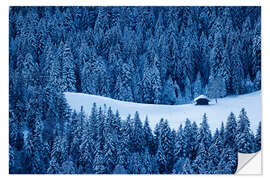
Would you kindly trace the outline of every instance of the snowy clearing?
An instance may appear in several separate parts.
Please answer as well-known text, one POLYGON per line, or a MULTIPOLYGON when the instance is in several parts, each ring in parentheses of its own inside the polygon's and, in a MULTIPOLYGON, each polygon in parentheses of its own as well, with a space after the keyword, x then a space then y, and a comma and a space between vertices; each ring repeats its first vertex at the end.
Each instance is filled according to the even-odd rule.
POLYGON ((150 126, 153 130, 157 122, 159 122, 161 118, 167 119, 170 126, 176 130, 182 122, 183 126, 187 117, 192 121, 196 121, 197 125, 201 123, 203 114, 207 112, 208 121, 212 134, 216 128, 220 128, 222 120, 225 124, 230 112, 232 112, 238 117, 240 111, 243 106, 245 108, 250 121, 251 129, 254 132, 254 134, 259 122, 262 118, 261 101, 261 91, 257 91, 252 93, 243 95, 235 96, 228 96, 224 98, 218 99, 218 103, 216 105, 215 100, 211 100, 210 105, 196 105, 192 104, 176 105, 163 105, 145 104, 128 102, 116 100, 109 98, 100 96, 84 94, 80 93, 74 93, 66 92, 65 95, 67 101, 71 108, 77 111, 80 111, 80 107, 83 106, 85 113, 89 115, 91 111, 91 108, 94 102, 97 104, 97 107, 104 106, 105 103, 107 107, 111 107, 114 112, 118 110, 122 119, 126 119, 129 114, 134 115, 137 110, 142 121, 148 116, 150 126))

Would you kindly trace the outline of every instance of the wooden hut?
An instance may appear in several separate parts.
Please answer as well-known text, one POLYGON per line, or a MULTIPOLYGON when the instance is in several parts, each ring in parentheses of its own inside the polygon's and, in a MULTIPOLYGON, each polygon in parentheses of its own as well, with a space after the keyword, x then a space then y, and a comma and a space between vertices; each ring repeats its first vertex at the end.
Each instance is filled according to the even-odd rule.
POLYGON ((210 100, 207 96, 203 95, 201 95, 199 96, 193 100, 197 103, 194 105, 208 105, 210 100))

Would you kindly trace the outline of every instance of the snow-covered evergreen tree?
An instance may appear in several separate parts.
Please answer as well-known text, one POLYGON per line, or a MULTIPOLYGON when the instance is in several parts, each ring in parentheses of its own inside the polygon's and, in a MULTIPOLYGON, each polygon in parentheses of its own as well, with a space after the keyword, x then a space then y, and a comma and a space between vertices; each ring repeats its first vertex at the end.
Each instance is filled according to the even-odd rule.
POLYGON ((208 172, 208 158, 207 154, 208 154, 204 143, 202 141, 200 144, 199 142, 198 152, 196 158, 193 163, 192 165, 192 169, 193 168, 195 173, 203 174, 207 174, 208 172))
POLYGON ((133 97, 131 86, 132 78, 132 70, 130 66, 132 65, 125 63, 122 67, 122 74, 121 79, 117 79, 117 84, 119 84, 119 100, 129 101, 132 102, 134 100, 133 97))
POLYGON ((178 130, 176 135, 175 150, 174 155, 176 160, 178 160, 180 158, 184 156, 184 145, 185 141, 184 143, 183 129, 181 124, 178 130))
POLYGON ((89 119, 85 119, 85 120, 82 125, 83 125, 82 132, 81 142, 79 146, 80 155, 79 159, 80 165, 81 170, 85 173, 92 173, 93 166, 93 162, 94 152, 93 150, 94 142, 91 130, 92 130, 90 124, 89 119))
POLYGON ((231 174, 235 173, 237 166, 237 153, 236 153, 230 148, 224 148, 220 156, 221 156, 221 160, 220 160, 216 170, 215 171, 216 174, 231 174))
POLYGON ((144 136, 145 137, 142 123, 139 116, 139 113, 136 111, 134 118, 134 125, 132 131, 131 139, 132 143, 132 152, 143 152, 146 144, 145 140, 144 136))
POLYGON ((217 98, 223 97, 227 94, 226 89, 225 81, 223 77, 219 75, 215 77, 211 75, 210 74, 209 81, 207 88, 207 93, 210 98, 215 98, 216 103, 217 102, 217 98))
POLYGON ((162 120, 161 119, 160 125, 159 144, 158 143, 157 160, 159 172, 162 174, 165 173, 170 173, 174 162, 174 141, 170 127, 169 128, 168 123, 166 119, 165 122, 162 120))
POLYGON ((259 151, 261 148, 261 123, 260 121, 256 132, 255 138, 255 142, 256 148, 255 146, 255 151, 259 151))
POLYGON ((25 172, 25 173, 29 174, 33 173, 32 170, 33 172, 34 163, 34 159, 32 158, 34 155, 34 148, 32 138, 32 134, 31 136, 30 132, 25 132, 24 137, 25 141, 24 139, 24 144, 23 148, 24 152, 23 159, 23 168, 25 172))
POLYGON ((203 143, 205 149, 208 150, 209 146, 210 147, 212 140, 211 132, 209 128, 208 122, 207 121, 207 117, 205 113, 203 116, 202 124, 201 122, 199 130, 198 132, 197 141, 199 143, 203 143))
POLYGON ((185 83, 185 87, 184 91, 185 95, 185 101, 186 103, 190 103, 193 99, 193 96, 191 83, 190 78, 189 80, 188 76, 186 76, 185 83))
MULTIPOLYGON (((240 59, 239 54, 240 49, 238 48, 232 48, 231 57, 232 65, 231 63, 232 70, 231 68, 232 80, 232 88, 235 94, 239 94, 243 92, 243 85, 242 80, 244 76, 243 67, 243 65, 240 59)), ((234 46, 239 46, 239 42, 234 44, 236 45, 234 46)))
POLYGON ((166 81, 163 87, 162 94, 162 101, 163 99, 162 103, 167 104, 175 104, 176 100, 175 89, 171 76, 169 76, 169 77, 166 81))
POLYGON ((121 124, 121 130, 120 128, 121 135, 119 139, 119 143, 118 147, 117 152, 118 163, 117 166, 123 166, 126 170, 128 167, 128 160, 130 156, 131 151, 131 147, 130 149, 132 143, 131 140, 131 134, 132 130, 131 127, 130 116, 129 116, 126 121, 127 122, 123 122, 122 126, 121 124))
POLYGON ((227 119, 225 130, 225 145, 231 148, 235 148, 236 146, 237 127, 236 119, 235 115, 231 112, 228 118, 227 119))
POLYGON ((144 123, 143 130, 144 128, 144 133, 146 146, 148 150, 149 153, 153 155, 154 153, 154 139, 152 131, 149 125, 149 122, 147 116, 146 119, 144 123))
POLYGON ((246 79, 244 83, 244 93, 249 93, 254 91, 254 85, 252 81, 250 79, 250 75, 248 74, 246 79))
POLYGON ((20 72, 26 86, 26 87, 31 86, 36 86, 38 82, 38 73, 39 69, 38 65, 33 58, 33 56, 29 53, 28 52, 23 60, 23 58, 18 61, 17 62, 17 70, 20 72))
POLYGON ((106 171, 105 161, 104 156, 104 152, 101 148, 100 145, 98 148, 97 146, 97 151, 95 156, 94 159, 94 170, 96 174, 104 174, 106 171))
POLYGON ((195 83, 194 81, 193 90, 194 95, 193 93, 193 95, 195 98, 201 95, 202 93, 203 95, 203 92, 202 81, 200 72, 198 72, 196 79, 195 83))
POLYGON ((149 53, 146 56, 144 67, 144 72, 142 81, 143 97, 143 101, 147 103, 158 104, 160 103, 161 93, 161 85, 160 74, 156 66, 157 58, 156 53, 155 55, 153 44, 155 42, 151 41, 150 41, 148 49, 149 49, 149 53))
POLYGON ((76 91, 76 85, 75 87, 76 82, 75 75, 74 58, 70 48, 67 42, 64 47, 62 58, 62 79, 63 91, 76 91))
POLYGON ((236 139, 238 151, 244 153, 249 153, 254 151, 254 145, 252 140, 252 136, 250 128, 250 122, 248 116, 247 118, 247 113, 244 108, 240 111, 239 118, 237 124, 237 135, 236 139))

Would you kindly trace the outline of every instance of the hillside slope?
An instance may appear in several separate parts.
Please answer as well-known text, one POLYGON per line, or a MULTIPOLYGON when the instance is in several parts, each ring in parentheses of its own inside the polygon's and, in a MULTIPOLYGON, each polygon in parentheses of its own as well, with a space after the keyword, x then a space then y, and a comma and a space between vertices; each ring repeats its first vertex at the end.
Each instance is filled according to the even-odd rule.
POLYGON ((172 128, 177 129, 182 122, 183 126, 187 117, 192 121, 196 121, 198 125, 201 123, 203 114, 207 112, 208 121, 211 129, 213 133, 215 129, 220 127, 222 121, 225 123, 230 112, 233 112, 237 118, 242 107, 246 109, 248 116, 250 120, 251 128, 254 134, 259 122, 262 118, 261 101, 261 91, 257 91, 252 93, 243 95, 235 96, 229 96, 224 98, 218 99, 217 105, 213 99, 208 106, 197 106, 193 104, 175 105, 164 105, 144 104, 127 102, 116 100, 109 98, 100 96, 84 94, 80 93, 74 93, 66 92, 65 96, 69 105, 70 105, 73 110, 79 111, 81 106, 83 106, 85 111, 89 116, 91 109, 94 102, 99 106, 104 106, 105 103, 108 108, 110 106, 114 112, 115 111, 118 110, 123 120, 130 114, 133 116, 136 111, 138 111, 141 118, 144 122, 146 116, 148 116, 150 126, 153 130, 157 122, 159 122, 162 117, 168 120, 169 124, 172 128))

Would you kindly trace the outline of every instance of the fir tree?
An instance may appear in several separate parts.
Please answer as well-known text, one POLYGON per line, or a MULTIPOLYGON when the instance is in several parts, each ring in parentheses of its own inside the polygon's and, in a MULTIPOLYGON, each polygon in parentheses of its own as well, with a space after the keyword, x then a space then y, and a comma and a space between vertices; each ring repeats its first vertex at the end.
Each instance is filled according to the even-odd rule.
POLYGON ((252 134, 251 134, 249 118, 248 119, 247 114, 244 108, 242 108, 240 112, 239 118, 237 124, 237 135, 236 139, 238 151, 244 153, 249 153, 254 151, 253 147, 254 145, 252 139, 252 134))
POLYGON ((119 139, 119 145, 117 151, 118 164, 115 166, 123 166, 126 170, 128 167, 128 160, 130 156, 131 148, 130 148, 132 144, 131 139, 131 131, 130 117, 128 117, 125 123, 124 121, 122 125, 121 126, 121 130, 120 128, 121 135, 119 139))
MULTIPOLYGON (((93 148, 94 144, 94 140, 92 139, 89 119, 86 119, 82 125, 83 125, 82 135, 81 140, 81 144, 79 145, 80 157, 79 161, 80 161, 81 170, 86 173, 92 173, 93 165, 93 161, 94 153, 93 148)), ((69 161, 67 161, 68 164, 66 165, 71 165, 69 161)))
POLYGON ((133 142, 132 145, 132 152, 143 152, 145 147, 145 142, 146 144, 145 140, 144 135, 145 137, 144 133, 142 123, 140 119, 139 114, 138 112, 135 113, 134 122, 134 126, 132 131, 131 140, 133 142))
POLYGON ((196 158, 193 163, 192 166, 195 172, 196 173, 203 174, 207 174, 208 172, 208 166, 207 168, 208 162, 207 151, 204 143, 202 141, 199 145, 198 152, 196 158))
POLYGON ((207 88, 207 93, 210 98, 215 98, 216 104, 217 102, 217 98, 223 97, 227 94, 226 89, 226 87, 225 82, 223 77, 218 75, 219 76, 214 77, 211 75, 210 74, 209 81, 207 88))
POLYGON ((153 44, 154 43, 151 39, 148 49, 149 47, 148 53, 146 56, 146 58, 144 68, 144 73, 142 82, 143 94, 143 101, 146 103, 151 103, 156 104, 160 103, 160 98, 161 84, 160 75, 158 70, 156 66, 157 58, 157 57, 154 51, 153 44))
POLYGON ((97 150, 94 160, 94 170, 96 174, 104 174, 106 172, 106 168, 104 160, 104 153, 100 146, 96 148, 98 149, 97 150))
POLYGON ((231 148, 235 148, 236 146, 237 127, 236 119, 235 115, 231 112, 228 118, 227 119, 225 131, 225 145, 231 148))
POLYGON ((146 116, 146 119, 144 123, 143 130, 144 128, 144 133, 146 145, 149 153, 153 155, 154 153, 154 139, 151 128, 150 129, 148 119, 146 116))
POLYGON ((196 97, 200 96, 203 92, 202 85, 202 81, 200 73, 198 72, 196 80, 194 83, 194 87, 193 91, 194 93, 194 97, 196 97))
POLYGON ((165 83, 163 87, 162 98, 163 102, 161 103, 168 104, 175 104, 176 100, 175 90, 173 82, 171 77, 169 76, 168 80, 165 83))
POLYGON ((63 91, 76 91, 75 83, 76 83, 74 68, 74 58, 70 48, 68 44, 66 43, 64 47, 61 61, 62 65, 62 69, 63 91))
POLYGON ((207 117, 205 113, 203 116, 202 124, 201 122, 197 138, 198 143, 203 143, 205 149, 206 149, 207 151, 210 146, 212 141, 211 132, 209 128, 208 122, 207 121, 207 117))

